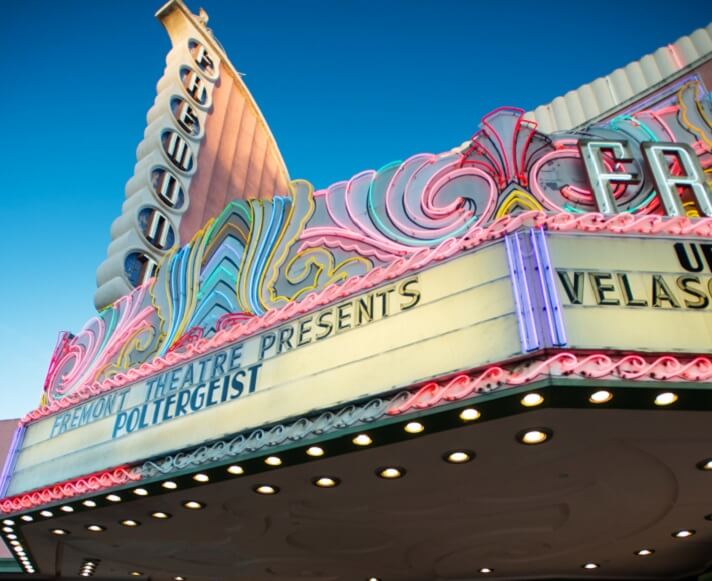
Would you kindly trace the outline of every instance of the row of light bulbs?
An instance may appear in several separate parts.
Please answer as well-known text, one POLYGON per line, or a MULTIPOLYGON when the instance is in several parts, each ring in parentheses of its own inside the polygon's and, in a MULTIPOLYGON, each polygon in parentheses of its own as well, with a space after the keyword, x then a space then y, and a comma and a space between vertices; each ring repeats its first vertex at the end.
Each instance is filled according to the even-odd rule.
MULTIPOLYGON (((694 530, 685 529, 677 531, 671 534, 676 538, 687 538, 695 534, 694 530)), ((647 548, 642 548, 632 553, 637 556, 649 556, 655 553, 655 549, 647 548)), ((581 565, 582 568, 589 570, 597 569, 601 566, 597 563, 592 562, 588 562, 581 565)), ((479 568, 479 573, 486 574, 494 573, 494 569, 488 567, 479 568)))
MULTIPOLYGON (((653 403, 657 406, 663 407, 675 403, 679 398, 675 392, 667 391, 656 394, 653 403)), ((614 396, 612 392, 608 390, 598 390, 590 394, 588 401, 593 404, 603 404, 611 401, 614 396)), ((521 398, 520 403, 525 407, 536 407, 544 402, 544 398, 540 393, 533 392, 527 394, 521 398)))
MULTIPOLYGON (((553 436, 553 432, 546 428, 532 428, 518 433, 516 437, 521 444, 534 445, 546 442, 553 436)), ((456 450, 445 453, 444 458, 448 463, 459 464, 470 461, 475 455, 469 450, 456 450)), ((405 473, 405 468, 394 466, 380 468, 375 472, 379 477, 389 480, 401 478, 405 473)), ((519 400, 522 407, 531 408, 544 404, 544 398, 540 393, 532 392, 526 394, 519 400)), ((678 401, 678 395, 670 391, 658 393, 654 399, 654 404, 661 407, 670 405, 678 401)), ((590 394, 588 401, 593 404, 603 404, 613 400, 613 393, 607 390, 598 390, 590 394)), ((340 480, 333 476, 319 476, 311 482, 316 486, 322 488, 332 488, 340 484, 340 480)), ((466 423, 481 418, 481 413, 475 408, 469 407, 460 411, 459 418, 466 423)), ((413 435, 419 434, 425 431, 425 427, 420 421, 410 421, 402 427, 406 433, 413 435)), ((279 487, 268 484, 259 484, 252 488, 257 494, 272 495, 279 493, 279 487)), ((362 433, 352 437, 352 444, 361 447, 370 446, 373 442, 370 435, 362 433)), ((18 541, 16 552, 28 572, 34 572, 32 565, 18 541)), ((326 455, 324 449, 319 446, 309 446, 305 451, 308 456, 316 458, 326 455)), ((270 455, 263 460, 270 467, 279 467, 284 463, 279 456, 270 455)), ((227 473, 236 476, 244 474, 244 469, 238 465, 227 466, 227 473)), ((205 504, 191 500, 183 503, 185 509, 203 509, 205 504)), ((712 471, 712 457, 698 463, 698 469, 712 471)), ((210 479, 209 474, 199 473, 192 476, 197 483, 207 483, 210 479)), ((178 488, 177 482, 169 480, 160 484, 164 489, 174 490, 178 488)), ((695 530, 682 530, 672 534, 678 538, 694 535, 695 530)), ((143 486, 130 491, 137 496, 146 496, 150 493, 143 486)), ((128 527, 140 526, 140 522, 130 519, 125 519, 119 523, 128 527)), ((170 514, 157 510, 150 516, 160 519, 171 518, 170 514)), ((122 502, 122 497, 116 494, 109 494, 104 497, 111 502, 122 502)), ((96 502, 87 498, 81 504, 87 508, 93 508, 97 506, 96 502)), ((100 525, 88 525, 87 529, 93 532, 100 532, 105 529, 100 525)), ((58 509, 66 514, 75 510, 71 505, 63 505, 58 509)), ((636 554, 642 556, 653 554, 654 549, 640 549, 636 554)), ((46 518, 54 517, 53 511, 43 510, 39 514, 46 518)), ((22 515, 21 520, 29 522, 34 520, 31 515, 22 515)), ((53 534, 69 534, 63 529, 52 529, 53 534)), ((587 563, 581 566, 588 569, 599 567, 594 563, 587 563)), ((493 569, 483 568, 480 573, 491 573, 493 569)), ((13 535, 5 527, 4 532, 13 535)), ((707 515, 708 520, 712 520, 712 515, 707 515)), ((7 519, 4 523, 12 522, 7 519)))
MULTIPOLYGON (((519 434, 517 439, 526 444, 537 444, 546 441, 551 435, 550 431, 534 429, 519 434)), ((540 393, 532 392, 523 396, 520 401, 521 405, 528 408, 539 406, 544 402, 544 398, 540 393)), ((654 401, 655 405, 662 406, 670 405, 678 400, 677 394, 673 392, 663 392, 656 395, 654 401)), ((612 400, 613 394, 607 390, 598 390, 590 395, 589 401, 594 404, 606 403, 612 400)), ((464 421, 478 420, 482 416, 476 408, 464 408, 459 415, 460 419, 464 421)), ((424 431, 425 427, 421 422, 412 421, 405 424, 404 429, 408 434, 418 434, 424 431)), ((373 443, 372 438, 367 434, 362 433, 355 436, 352 441, 355 446, 367 446, 373 443)), ((311 446, 306 449, 306 454, 312 457, 320 457, 325 455, 323 448, 316 446, 311 446)), ((282 459, 273 455, 265 458, 264 461, 268 466, 275 467, 282 465, 282 459)), ((239 465, 234 465, 227 468, 228 473, 235 475, 244 475, 244 470, 239 465)), ((209 482, 209 476, 205 474, 196 474, 193 478, 199 483, 209 482)), ((161 485, 167 489, 172 490, 179 487, 174 481, 165 481, 161 485)), ((138 496, 145 496, 150 493, 144 488, 140 487, 131 491, 138 496)), ((115 494, 109 494, 105 498, 111 502, 118 502, 122 500, 120 496, 115 494)), ((96 508, 96 502, 90 499, 82 502, 83 506, 89 508, 96 508)), ((73 512, 74 508, 70 505, 63 505, 59 510, 66 512, 73 512)), ((54 514, 48 510, 44 510, 39 513, 44 517, 51 518, 54 514)), ((24 515, 20 518, 27 522, 34 521, 33 517, 29 515, 24 515)), ((712 470, 712 460, 710 458, 705 469, 712 470)))
MULTIPOLYGON (((445 460, 455 464, 468 462, 475 455, 469 451, 460 450, 446 453, 445 460)), ((381 467, 376 472, 378 476, 387 480, 397 479, 405 475, 405 469, 398 467, 381 467)), ((340 479, 333 476, 319 476, 311 482, 316 486, 322 488, 332 488, 340 485, 340 479)), ((279 493, 279 487, 268 484, 259 484, 252 488, 257 493, 263 495, 273 495, 279 493)), ((353 444, 360 447, 370 446, 374 440, 365 432, 352 437, 353 444)), ((27 572, 34 573, 34 569, 23 548, 19 547, 16 551, 27 572)), ((403 429, 408 433, 415 434, 423 432, 425 428, 420 422, 408 422, 403 429)), ((480 413, 476 410, 469 408, 462 411, 460 416, 463 421, 470 421, 480 418, 480 413)), ((318 446, 309 446, 305 451, 308 456, 316 458, 326 455, 324 449, 318 446)), ((183 503, 183 507, 190 510, 204 509, 205 504, 195 500, 188 500, 183 503)), ((284 463, 279 456, 271 455, 263 460, 270 467, 279 467, 284 463)), ((80 572, 81 576, 92 576, 96 565, 91 565, 92 561, 87 561, 80 572)), ((234 476, 244 475, 245 471, 240 465, 231 465, 226 468, 228 473, 234 476)), ((4 531, 10 539, 17 536, 12 532, 15 521, 6 518, 4 531)), ((140 521, 133 519, 124 519, 118 523, 130 529, 141 525, 140 521)), ((193 474, 193 480, 202 484, 210 481, 209 475, 204 473, 193 474)), ((88 531, 98 533, 106 530, 105 526, 97 524, 90 524, 85 527, 88 531)), ((160 483, 165 490, 175 490, 179 485, 174 481, 168 480, 160 483)), ((107 501, 117 503, 124 499, 119 495, 112 492, 104 497, 107 501)), ((148 496, 149 492, 146 488, 138 487, 130 492, 139 497, 148 496)), ((161 519, 172 518, 170 514, 162 511, 151 512, 152 518, 161 519)), ((70 531, 60 528, 54 528, 49 532, 58 536, 70 535, 70 531)), ((60 513, 71 513, 76 510, 71 504, 59 506, 60 513)), ((97 502, 91 499, 86 499, 80 503, 86 508, 96 508, 97 502)), ((54 512, 44 509, 39 514, 45 518, 51 518, 55 516, 54 512)), ((35 519, 30 515, 24 515, 19 518, 25 522, 31 522, 35 519)), ((139 571, 133 571, 129 574, 136 577, 144 574, 139 571)), ((183 577, 174 577, 175 581, 181 581, 183 577)))
POLYGON ((80 570, 80 576, 87 577, 93 576, 100 560, 85 559, 82 566, 80 570))
POLYGON ((20 562, 27 573, 31 574, 35 572, 34 567, 24 548, 20 542, 16 540, 10 540, 10 544, 12 549, 16 554, 20 562))

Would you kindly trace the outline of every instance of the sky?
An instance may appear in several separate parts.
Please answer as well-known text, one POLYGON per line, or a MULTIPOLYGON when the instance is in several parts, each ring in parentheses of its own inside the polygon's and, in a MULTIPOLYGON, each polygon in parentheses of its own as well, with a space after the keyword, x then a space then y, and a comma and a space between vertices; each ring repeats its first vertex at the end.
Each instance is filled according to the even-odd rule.
MULTIPOLYGON (((646 0, 619 2, 490 2, 446 0, 362 1, 277 0, 258 2, 201 0, 210 17, 209 23, 259 104, 281 149, 292 178, 306 178, 318 188, 415 153, 444 151, 468 139, 485 113, 503 104, 531 109, 645 55, 712 21, 712 2, 683 0, 664 5, 646 0)), ((4 4, 0 25, 1 107, 5 137, 0 143, 0 232, 6 263, 0 281, 0 419, 18 417, 37 406, 51 353, 60 330, 77 332, 92 315, 96 268, 106 257, 111 222, 120 214, 124 185, 133 173, 136 147, 141 140, 170 41, 154 16, 160 1, 23 0, 4 4)), ((202 4, 188 0, 194 13, 202 4)))

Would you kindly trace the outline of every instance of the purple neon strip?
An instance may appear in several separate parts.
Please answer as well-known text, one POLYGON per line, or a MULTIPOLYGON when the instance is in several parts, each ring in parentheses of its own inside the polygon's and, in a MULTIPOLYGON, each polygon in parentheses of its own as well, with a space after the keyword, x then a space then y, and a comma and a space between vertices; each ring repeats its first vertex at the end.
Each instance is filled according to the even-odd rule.
POLYGON ((532 296, 529 288, 529 284, 527 278, 523 255, 520 242, 519 234, 515 232, 514 239, 517 250, 516 254, 519 262, 521 287, 523 290, 522 296, 523 298, 524 314, 530 330, 530 340, 527 346, 527 351, 531 351, 540 347, 539 337, 538 337, 536 321, 534 315, 532 296))
POLYGON ((541 290, 544 301, 544 313, 548 326, 551 339, 554 345, 559 345, 558 338, 553 319, 553 307, 551 303, 551 297, 547 288, 548 282, 544 273, 545 265, 543 264, 542 251, 539 247, 539 238, 536 229, 531 229, 530 234, 531 244, 533 248, 537 271, 541 290))
POLYGON ((539 264, 541 265, 540 272, 546 282, 542 282, 543 290, 545 294, 545 298, 550 306, 549 319, 553 325, 555 332, 553 336, 555 346, 564 346, 568 343, 565 326, 563 319, 563 313, 556 286, 546 235, 543 229, 537 229, 532 231, 535 239, 535 249, 537 249, 541 257, 539 264))
POLYGON ((522 347, 525 352, 532 351, 538 347, 538 341, 536 337, 536 330, 531 309, 531 301, 528 295, 528 287, 526 281, 523 276, 523 261, 521 255, 521 249, 516 238, 516 234, 505 235, 505 244, 508 260, 508 265, 513 288, 520 339, 522 347), (532 334, 535 338, 532 342, 532 334), (513 238, 517 242, 516 246, 513 238))
POLYGON ((520 293, 518 285, 518 277, 516 263, 513 256, 514 250, 511 241, 511 234, 504 236, 505 242, 505 246, 508 260, 507 261, 510 274, 510 279, 512 284, 516 310, 518 327, 520 339, 520 343, 525 351, 527 343, 524 318, 522 313, 520 301, 520 293))
POLYGON ((24 437, 25 429, 25 425, 19 423, 13 435, 13 437, 4 465, 2 473, 0 475, 0 498, 4 497, 8 488, 11 475, 15 465, 20 446, 24 437))

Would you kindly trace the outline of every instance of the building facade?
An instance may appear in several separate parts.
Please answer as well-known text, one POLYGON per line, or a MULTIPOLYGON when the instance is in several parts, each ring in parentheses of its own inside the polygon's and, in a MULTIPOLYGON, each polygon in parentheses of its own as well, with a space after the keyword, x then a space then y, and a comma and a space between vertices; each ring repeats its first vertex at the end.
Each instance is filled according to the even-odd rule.
POLYGON ((48 368, 41 405, 19 420, 0 481, 2 537, 25 574, 41 578, 322 580, 461 580, 482 578, 702 579, 712 565, 712 438, 709 431, 712 402, 712 25, 529 113, 506 106, 487 114, 470 140, 444 153, 415 155, 316 191, 307 181, 291 179, 266 122, 241 78, 208 28, 206 14, 193 15, 180 0, 172 0, 157 13, 173 41, 121 213, 112 226, 108 258, 97 270, 96 315, 80 332, 61 334, 48 368))

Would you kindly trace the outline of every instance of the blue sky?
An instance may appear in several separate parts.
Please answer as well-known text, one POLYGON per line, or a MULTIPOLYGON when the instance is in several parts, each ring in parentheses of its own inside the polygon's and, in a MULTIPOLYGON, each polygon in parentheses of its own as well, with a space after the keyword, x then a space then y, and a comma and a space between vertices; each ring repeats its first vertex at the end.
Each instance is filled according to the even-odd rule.
MULTIPOLYGON (((515 105, 529 110, 711 22, 712 2, 681 0, 665 5, 638 0, 596 3, 578 2, 372 1, 289 1, 251 2, 204 0, 213 30, 240 71, 269 122, 293 178, 305 178, 319 187, 418 152, 448 150, 473 134, 481 116, 499 105, 515 105)), ((59 330, 78 331, 92 314, 96 268, 105 257, 110 225, 120 212, 124 185, 133 172, 136 154, 170 41, 153 15, 161 3, 148 0, 120 2, 27 0, 4 4, 0 28, 3 89, 0 93, 4 126, 0 228, 7 262, 0 287, 0 418, 17 417, 37 405, 52 348, 59 330)), ((197 12, 199 3, 189 0, 189 6, 197 12)))

